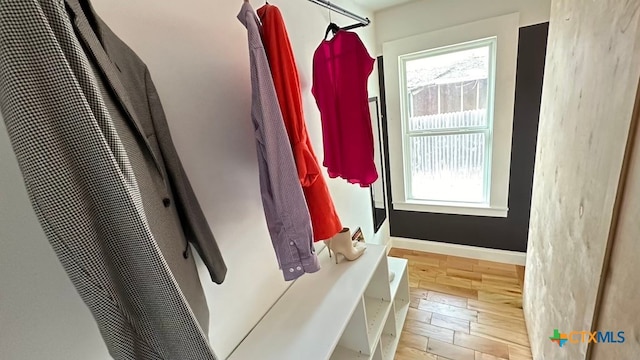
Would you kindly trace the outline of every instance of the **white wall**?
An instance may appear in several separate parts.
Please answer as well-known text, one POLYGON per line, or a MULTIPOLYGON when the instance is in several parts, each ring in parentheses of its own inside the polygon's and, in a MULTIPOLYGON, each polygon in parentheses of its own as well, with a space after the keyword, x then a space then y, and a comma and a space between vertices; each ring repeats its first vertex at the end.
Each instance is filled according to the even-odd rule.
POLYGON ((408 3, 377 12, 376 17, 376 50, 381 53, 383 43, 405 37, 484 19, 516 12, 520 13, 520 26, 526 26, 548 21, 549 17, 551 0, 422 0, 408 3))
MULTIPOLYGON (((280 274, 267 232, 260 198, 256 154, 250 115, 250 72, 246 30, 236 18, 242 2, 200 0, 159 2, 150 0, 93 0, 96 10, 119 36, 131 46, 148 65, 160 94, 178 151, 229 267, 228 278, 219 287, 210 282, 203 265, 199 265, 211 312, 211 341, 218 356, 225 358, 287 287, 280 274)), ((0 271, 0 351, 2 359, 63 359, 68 360, 107 359, 108 355, 91 316, 63 271, 45 238, 30 207, 18 168, 9 145, 4 127, 0 127, 0 271)), ((285 17, 301 74, 307 123, 317 154, 322 157, 321 125, 318 111, 310 91, 313 52, 321 40, 329 18, 326 10, 300 0, 276 0, 285 17)), ((336 179, 328 181, 336 206, 345 226, 362 227, 366 238, 379 243, 385 240, 373 235, 369 191, 336 179)), ((371 54, 375 54, 373 26, 359 31, 371 54)), ((378 95, 376 72, 370 77, 370 96, 378 95)), ((373 17, 345 0, 335 2, 368 16, 373 17)), ((333 13, 332 19, 340 24, 352 23, 333 13)), ((378 233, 388 238, 388 227, 378 233)), ((256 8, 263 3, 254 1, 256 8)))

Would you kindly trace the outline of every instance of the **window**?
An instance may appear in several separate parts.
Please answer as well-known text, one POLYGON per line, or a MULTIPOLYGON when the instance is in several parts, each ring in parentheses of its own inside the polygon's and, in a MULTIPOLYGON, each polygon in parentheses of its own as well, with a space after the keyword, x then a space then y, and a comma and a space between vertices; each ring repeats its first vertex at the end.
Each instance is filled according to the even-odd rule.
POLYGON ((405 192, 407 200, 434 202, 488 204, 490 199, 493 99, 493 91, 495 79, 495 59, 496 37, 400 56, 401 97, 404 101, 402 110, 405 192))
POLYGON ((391 197, 394 210, 405 211, 495 217, 508 217, 509 185, 518 40, 519 14, 513 13, 434 30, 382 43, 386 101, 391 197))

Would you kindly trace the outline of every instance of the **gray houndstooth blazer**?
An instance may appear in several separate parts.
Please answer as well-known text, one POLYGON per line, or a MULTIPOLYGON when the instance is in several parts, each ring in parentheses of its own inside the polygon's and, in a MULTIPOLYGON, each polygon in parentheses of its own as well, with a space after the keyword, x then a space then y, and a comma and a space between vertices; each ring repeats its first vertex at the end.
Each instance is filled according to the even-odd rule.
POLYGON ((106 75, 122 106, 142 138, 146 140, 146 145, 156 161, 159 168, 166 167, 167 182, 175 196, 175 200, 187 237, 197 250, 207 266, 213 281, 219 284, 223 282, 227 270, 217 245, 183 168, 172 141, 162 105, 147 68, 141 59, 120 39, 110 29, 96 14, 87 0, 67 0, 74 25, 84 42, 89 46, 102 70, 106 75), (106 53, 102 53, 97 48, 101 45, 91 41, 92 24, 96 30, 106 53), (157 148, 147 139, 155 136, 158 144, 157 148), (84 10, 84 14, 81 11, 81 2, 84 10), (89 19, 84 18, 85 13, 89 19))
MULTIPOLYGON (((79 0, 23 0, 19 1, 0 1, 0 106, 33 208, 52 246, 76 288, 94 316, 111 355, 116 359, 216 359, 205 335, 152 234, 143 206, 139 186, 126 151, 102 96, 88 58, 75 32, 83 36, 91 27, 79 13, 79 0)), ((173 146, 161 105, 144 64, 95 17, 97 28, 108 56, 93 55, 121 105, 171 191, 186 237, 193 242, 209 269, 213 280, 219 283, 224 279, 226 268, 173 146), (147 93, 146 100, 128 94, 134 93, 147 93), (155 135, 154 147, 147 139, 155 135)), ((93 45, 82 39, 93 53, 93 45)))

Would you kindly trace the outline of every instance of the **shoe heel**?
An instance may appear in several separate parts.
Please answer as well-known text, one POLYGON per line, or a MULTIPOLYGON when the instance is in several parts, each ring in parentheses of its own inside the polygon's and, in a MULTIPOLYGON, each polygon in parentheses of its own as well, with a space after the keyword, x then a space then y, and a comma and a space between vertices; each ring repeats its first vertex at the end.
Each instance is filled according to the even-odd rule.
POLYGON ((354 247, 354 245, 349 234, 349 228, 343 228, 340 232, 324 243, 328 243, 328 246, 331 252, 332 250, 337 265, 339 262, 338 255, 341 254, 345 259, 349 261, 353 261, 360 257, 366 248, 367 247, 361 246, 354 247))
POLYGON ((331 259, 332 255, 331 246, 330 247, 331 243, 331 240, 330 239, 328 240, 324 240, 324 242, 328 251, 329 256, 331 259))

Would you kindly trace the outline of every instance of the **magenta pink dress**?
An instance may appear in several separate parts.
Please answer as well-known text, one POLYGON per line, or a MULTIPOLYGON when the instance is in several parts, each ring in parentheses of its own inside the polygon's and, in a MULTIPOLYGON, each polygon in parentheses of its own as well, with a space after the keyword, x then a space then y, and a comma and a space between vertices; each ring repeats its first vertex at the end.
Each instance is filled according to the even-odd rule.
POLYGON ((313 84, 312 91, 321 114, 323 135, 324 153, 323 165, 328 169, 328 173, 331 178, 341 177, 351 183, 358 184, 362 187, 369 187, 378 177, 374 162, 374 150, 372 128, 372 122, 369 111, 367 85, 369 76, 373 69, 374 60, 369 54, 357 34, 340 30, 332 39, 322 42, 315 52, 313 62, 313 84))

